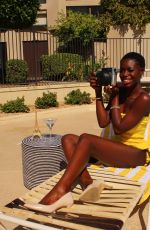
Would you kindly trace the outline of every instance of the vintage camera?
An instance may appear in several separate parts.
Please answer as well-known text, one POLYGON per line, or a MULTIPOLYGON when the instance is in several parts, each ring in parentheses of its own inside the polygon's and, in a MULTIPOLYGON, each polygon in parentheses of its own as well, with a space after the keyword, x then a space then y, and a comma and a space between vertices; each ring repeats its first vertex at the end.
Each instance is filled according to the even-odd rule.
POLYGON ((96 71, 97 83, 97 85, 107 86, 108 85, 115 85, 117 81, 117 74, 119 71, 115 68, 103 68, 101 69, 96 71))

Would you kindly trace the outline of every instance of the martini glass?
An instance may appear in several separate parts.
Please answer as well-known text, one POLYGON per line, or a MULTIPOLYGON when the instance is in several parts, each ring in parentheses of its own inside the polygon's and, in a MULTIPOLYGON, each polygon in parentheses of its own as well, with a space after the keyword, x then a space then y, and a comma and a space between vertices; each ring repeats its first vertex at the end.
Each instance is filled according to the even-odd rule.
POLYGON ((45 122, 47 126, 49 129, 49 136, 51 139, 52 135, 52 129, 56 121, 56 119, 52 118, 49 118, 45 119, 45 122))

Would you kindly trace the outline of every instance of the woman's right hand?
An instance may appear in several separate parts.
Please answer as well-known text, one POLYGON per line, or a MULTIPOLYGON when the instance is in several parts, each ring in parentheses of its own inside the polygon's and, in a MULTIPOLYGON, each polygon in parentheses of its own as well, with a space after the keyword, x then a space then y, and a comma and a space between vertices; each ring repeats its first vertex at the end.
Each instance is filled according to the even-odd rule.
POLYGON ((97 79, 95 74, 96 73, 92 72, 89 79, 90 85, 94 90, 95 88, 95 91, 97 91, 101 92, 102 90, 102 85, 98 85, 97 83, 97 79))

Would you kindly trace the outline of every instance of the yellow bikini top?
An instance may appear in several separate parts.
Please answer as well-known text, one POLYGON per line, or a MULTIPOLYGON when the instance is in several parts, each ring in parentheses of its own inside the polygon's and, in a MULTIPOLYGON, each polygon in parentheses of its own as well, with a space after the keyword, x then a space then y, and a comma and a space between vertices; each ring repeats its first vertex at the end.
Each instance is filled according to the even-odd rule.
MULTIPOLYGON (((140 149, 149 149, 150 151, 150 116, 145 116, 136 126, 129 130, 125 132, 120 135, 115 135, 112 124, 111 122, 106 128, 102 129, 101 136, 102 137, 106 138, 119 142, 123 143, 130 146, 136 147, 140 149)), ((121 113, 122 117, 126 114, 121 113)))

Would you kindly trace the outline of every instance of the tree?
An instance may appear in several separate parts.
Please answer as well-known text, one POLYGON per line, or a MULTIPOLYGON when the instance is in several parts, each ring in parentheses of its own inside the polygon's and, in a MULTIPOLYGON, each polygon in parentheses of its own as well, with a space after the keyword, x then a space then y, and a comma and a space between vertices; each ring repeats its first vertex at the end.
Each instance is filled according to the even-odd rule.
POLYGON ((67 43, 71 41, 76 38, 80 38, 83 42, 83 44, 89 44, 92 39, 102 37, 102 38, 106 37, 106 29, 103 23, 103 21, 98 20, 98 18, 96 16, 87 14, 83 14, 76 12, 69 11, 67 17, 66 16, 63 12, 59 13, 57 23, 55 26, 50 28, 51 31, 54 35, 59 37, 59 40, 64 42, 67 43))
POLYGON ((37 15, 37 12, 39 8, 39 0, 0 0, 0 28, 9 29, 19 29, 26 28, 30 27, 33 23, 35 23, 37 15))
POLYGON ((135 33, 136 34, 141 34, 145 32, 146 24, 150 22, 150 0, 102 0, 101 3, 101 13, 100 20, 104 20, 107 26, 107 27, 112 26, 116 27, 120 26, 120 33, 122 28, 125 33, 125 27, 127 31, 129 26, 135 33))

